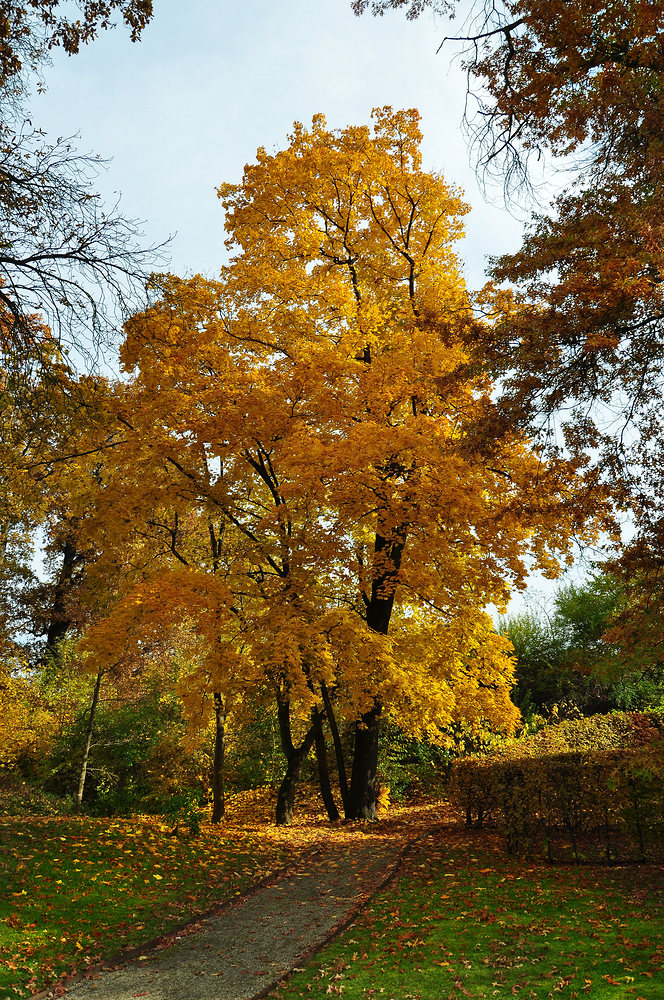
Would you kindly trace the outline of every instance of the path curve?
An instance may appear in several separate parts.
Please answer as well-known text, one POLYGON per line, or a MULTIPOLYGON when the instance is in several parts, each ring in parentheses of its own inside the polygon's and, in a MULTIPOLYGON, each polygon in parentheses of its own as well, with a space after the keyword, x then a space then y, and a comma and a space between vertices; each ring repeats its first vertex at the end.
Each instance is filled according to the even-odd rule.
POLYGON ((284 976, 354 918, 359 909, 393 876, 411 842, 411 838, 363 835, 348 844, 331 846, 316 852, 215 915, 204 918, 161 946, 120 967, 102 970, 92 977, 68 986, 65 994, 72 1000, 131 1000, 140 996, 149 1000, 255 1000, 266 995, 284 976))

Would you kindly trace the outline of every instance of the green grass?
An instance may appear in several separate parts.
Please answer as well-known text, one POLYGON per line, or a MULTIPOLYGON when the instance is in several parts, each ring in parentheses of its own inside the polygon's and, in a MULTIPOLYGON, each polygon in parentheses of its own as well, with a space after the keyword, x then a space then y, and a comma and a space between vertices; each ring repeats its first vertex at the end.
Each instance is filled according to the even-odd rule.
POLYGON ((394 883, 381 893, 351 927, 289 980, 276 994, 279 998, 346 996, 347 1000, 455 1000, 503 997, 609 1000, 664 1000, 664 869, 660 867, 556 867, 508 859, 490 836, 461 833, 432 836, 423 842, 394 883))
MULTIPOLYGON (((558 867, 506 858, 492 836, 448 829, 421 842, 398 877, 342 935, 278 991, 281 998, 343 996, 350 1000, 455 1000, 503 997, 608 1000, 664 1000, 664 868, 655 866, 603 867, 558 867)), ((22 998, 84 966, 146 941, 243 890, 264 873, 311 845, 309 828, 279 833, 264 825, 253 829, 204 827, 196 839, 171 837, 164 825, 152 819, 104 820, 87 818, 35 817, 0 820, 0 998, 22 998)))
POLYGON ((0 820, 0 998, 25 997, 71 972, 156 936, 217 903, 227 900, 285 861, 291 849, 284 840, 259 833, 204 826, 197 839, 181 839, 169 835, 168 828, 154 819, 109 820, 86 818, 31 817, 0 820))

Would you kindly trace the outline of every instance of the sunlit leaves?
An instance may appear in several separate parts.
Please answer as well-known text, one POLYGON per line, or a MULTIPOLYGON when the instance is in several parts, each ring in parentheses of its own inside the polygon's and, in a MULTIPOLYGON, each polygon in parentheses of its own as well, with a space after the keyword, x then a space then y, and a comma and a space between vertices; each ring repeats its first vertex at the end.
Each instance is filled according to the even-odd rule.
POLYGON ((192 668, 181 686, 191 715, 214 690, 233 700, 245 692, 270 692, 306 720, 323 684, 333 691, 341 716, 353 721, 380 704, 403 728, 432 734, 454 721, 484 717, 508 731, 517 717, 507 695, 513 674, 507 644, 494 635, 482 608, 491 601, 501 604, 525 579, 528 560, 554 575, 573 533, 601 509, 601 496, 588 494, 576 464, 559 459, 546 463, 516 426, 509 426, 497 408, 481 345, 488 332, 474 317, 455 253, 467 207, 440 175, 422 170, 417 112, 376 109, 372 124, 332 132, 319 114, 308 129, 297 123, 285 149, 269 154, 261 148, 239 184, 222 186, 231 261, 217 281, 155 277, 156 304, 128 321, 122 359, 131 378, 114 389, 109 403, 122 433, 99 472, 99 489, 86 525, 101 554, 94 574, 101 583, 123 566, 117 597, 93 625, 86 640, 88 650, 109 663, 123 644, 139 651, 190 631, 192 668))

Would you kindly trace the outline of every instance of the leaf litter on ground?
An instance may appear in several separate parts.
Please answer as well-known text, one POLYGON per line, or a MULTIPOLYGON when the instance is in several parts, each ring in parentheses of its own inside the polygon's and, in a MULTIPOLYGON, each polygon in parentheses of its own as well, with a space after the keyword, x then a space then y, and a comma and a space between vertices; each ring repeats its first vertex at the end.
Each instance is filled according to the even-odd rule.
MULTIPOLYGON (((0 817, 0 839, 5 847, 0 856, 0 1000, 26 997, 70 975, 157 937, 248 890, 270 872, 297 863, 331 845, 347 842, 350 848, 355 837, 373 838, 378 846, 385 837, 413 835, 428 827, 436 813, 431 806, 416 810, 396 810, 388 821, 376 827, 361 825, 332 825, 325 820, 314 797, 305 797, 295 826, 279 829, 271 822, 272 796, 264 789, 229 797, 229 818, 217 827, 204 823, 198 836, 174 835, 172 825, 151 816, 105 819, 86 817, 0 817)), ((353 853, 349 850, 346 863, 353 864, 353 853)))
POLYGON ((664 1000, 664 868, 660 866, 557 866, 507 857, 497 838, 490 833, 468 831, 450 826, 431 833, 420 842, 393 883, 376 897, 343 934, 298 971, 273 995, 281 1000, 345 995, 350 1000, 455 1000, 518 996, 526 1000, 572 1000, 589 997, 593 1000, 664 1000))

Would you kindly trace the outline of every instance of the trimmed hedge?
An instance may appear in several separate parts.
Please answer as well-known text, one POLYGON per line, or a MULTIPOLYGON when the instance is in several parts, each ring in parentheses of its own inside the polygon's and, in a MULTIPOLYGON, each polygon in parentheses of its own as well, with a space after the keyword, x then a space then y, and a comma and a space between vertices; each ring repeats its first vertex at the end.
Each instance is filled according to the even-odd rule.
POLYGON ((460 759, 453 766, 450 785, 451 800, 465 811, 467 824, 480 826, 491 817, 502 829, 508 853, 525 855, 542 854, 550 860, 599 861, 607 863, 660 859, 664 852, 664 713, 645 713, 621 713, 569 721, 548 728, 527 739, 508 743, 489 756, 460 759))

